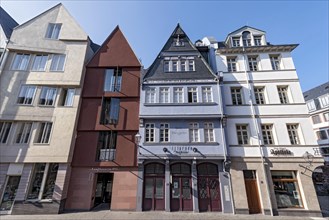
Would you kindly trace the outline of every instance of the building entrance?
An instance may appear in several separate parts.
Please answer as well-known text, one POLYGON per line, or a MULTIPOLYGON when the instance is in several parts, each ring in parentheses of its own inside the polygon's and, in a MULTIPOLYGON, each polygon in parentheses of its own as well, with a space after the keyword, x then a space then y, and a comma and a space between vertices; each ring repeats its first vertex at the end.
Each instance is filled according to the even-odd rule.
POLYGON ((112 188, 113 182, 113 173, 98 173, 97 175, 97 179, 95 193, 95 198, 94 205, 95 209, 97 205, 98 208, 105 209, 110 209, 111 205, 112 188))
POLYGON ((170 204, 171 208, 171 211, 193 211, 192 191, 191 182, 191 166, 187 164, 183 163, 176 163, 178 164, 173 164, 171 167, 172 180, 171 187, 171 200, 170 204))
POLYGON ((244 176, 246 192, 247 196, 249 211, 250 214, 254 214, 261 213, 261 209, 259 196, 257 182, 256 176, 256 172, 253 170, 244 170, 243 172, 244 176))

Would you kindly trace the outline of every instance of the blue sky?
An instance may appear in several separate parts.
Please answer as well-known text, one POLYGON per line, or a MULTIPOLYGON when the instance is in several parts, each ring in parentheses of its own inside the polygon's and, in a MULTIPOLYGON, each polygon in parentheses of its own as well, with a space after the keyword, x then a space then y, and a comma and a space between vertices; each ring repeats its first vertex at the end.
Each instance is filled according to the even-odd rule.
POLYGON ((223 41, 227 34, 243 26, 248 25, 266 31, 267 35, 267 40, 273 44, 286 44, 295 43, 300 44, 292 53, 303 92, 325 82, 329 81, 328 61, 329 41, 328 34, 329 6, 328 0, 318 1, 197 1, 79 1, 56 1, 30 1, 0 0, 1 6, 20 24, 34 17, 60 2, 68 9, 71 14, 88 34, 94 42, 101 44, 118 24, 121 28, 136 54, 142 61, 145 68, 149 67, 179 21, 184 30, 193 42, 206 36, 213 36, 219 41, 223 41))

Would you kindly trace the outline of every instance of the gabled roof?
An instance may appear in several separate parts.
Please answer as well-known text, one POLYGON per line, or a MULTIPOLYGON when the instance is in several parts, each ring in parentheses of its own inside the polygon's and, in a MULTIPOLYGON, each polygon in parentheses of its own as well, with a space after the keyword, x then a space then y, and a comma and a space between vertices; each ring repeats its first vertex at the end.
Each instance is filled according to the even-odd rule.
POLYGON ((13 30, 18 24, 4 9, 0 6, 0 24, 7 38, 8 39, 9 39, 11 35, 13 30))
POLYGON ((176 27, 173 32, 152 64, 148 69, 143 79, 146 80, 161 80, 184 79, 213 79, 216 77, 207 63, 204 59, 201 54, 191 41, 178 23, 176 27), (169 72, 164 72, 164 63, 163 61, 164 57, 171 57, 171 56, 175 57, 182 56, 193 56, 195 64, 195 71, 169 72), (179 39, 183 44, 183 46, 176 46, 175 43, 179 39))
POLYGON ((99 48, 87 65, 87 67, 140 67, 141 65, 134 52, 130 46, 128 42, 118 26, 116 27, 99 48))
POLYGON ((316 98, 326 94, 329 94, 329 82, 327 82, 323 84, 309 90, 303 93, 305 101, 310 101, 308 100, 316 99, 316 98))
POLYGON ((231 35, 237 32, 239 32, 244 29, 250 28, 251 29, 255 29, 253 30, 259 31, 265 33, 267 32, 264 31, 259 29, 249 26, 246 25, 228 34, 229 35, 231 35))

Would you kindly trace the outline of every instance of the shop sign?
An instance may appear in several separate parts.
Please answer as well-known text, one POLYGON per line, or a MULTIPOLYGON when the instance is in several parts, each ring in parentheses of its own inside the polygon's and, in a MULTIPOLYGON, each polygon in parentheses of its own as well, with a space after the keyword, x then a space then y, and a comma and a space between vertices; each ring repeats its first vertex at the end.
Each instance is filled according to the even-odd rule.
POLYGON ((283 148, 273 148, 275 149, 271 149, 270 152, 271 154, 277 156, 284 155, 284 156, 288 155, 292 155, 292 153, 289 149, 283 148))
POLYGON ((178 154, 190 153, 192 150, 193 152, 193 148, 189 146, 171 146, 170 149, 170 151, 174 152, 178 154))

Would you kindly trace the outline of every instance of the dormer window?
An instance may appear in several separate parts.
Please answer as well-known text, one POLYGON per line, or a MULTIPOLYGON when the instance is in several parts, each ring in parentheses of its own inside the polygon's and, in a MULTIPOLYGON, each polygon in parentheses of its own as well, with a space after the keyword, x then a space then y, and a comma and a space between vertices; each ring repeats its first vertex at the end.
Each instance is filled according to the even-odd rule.
POLYGON ((261 46, 262 45, 261 40, 261 36, 254 36, 254 45, 257 46, 261 46))
POLYGON ((242 33, 243 45, 244 46, 246 47, 251 46, 251 35, 249 31, 246 31, 242 33))
POLYGON ((195 71, 195 66, 194 57, 165 57, 164 60, 164 72, 182 72, 191 71, 195 71))
POLYGON ((232 37, 232 47, 240 47, 240 37, 232 37))

